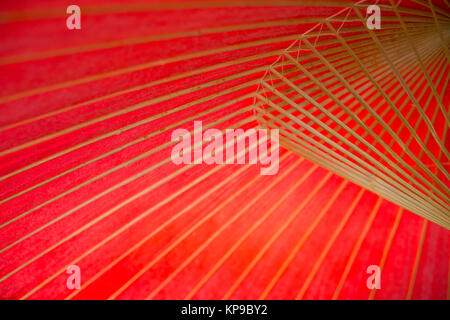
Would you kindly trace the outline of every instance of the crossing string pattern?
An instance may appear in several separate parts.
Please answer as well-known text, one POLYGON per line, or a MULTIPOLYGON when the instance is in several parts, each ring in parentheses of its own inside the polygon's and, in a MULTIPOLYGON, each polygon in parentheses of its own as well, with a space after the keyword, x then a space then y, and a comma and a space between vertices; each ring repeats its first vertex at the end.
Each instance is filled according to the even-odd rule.
POLYGON ((366 21, 363 14, 365 7, 359 3, 339 12, 301 36, 289 46, 274 64, 269 67, 261 82, 256 96, 263 104, 256 108, 261 123, 273 128, 281 128, 286 146, 313 161, 319 161, 328 169, 448 229, 450 225, 448 155, 446 140, 449 123, 448 112, 448 72, 449 64, 448 45, 450 41, 448 15, 438 16, 433 5, 428 6, 428 19, 421 14, 402 16, 393 1, 390 7, 392 16, 383 14, 383 32, 376 32, 366 27, 366 21), (444 56, 442 62, 429 54, 437 52, 444 56))
MULTIPOLYGON (((366 3, 346 1, 249 1, 244 5, 236 1, 156 2, 132 1, 120 5, 112 0, 77 1, 82 10, 82 30, 65 29, 65 7, 48 0, 38 2, 8 1, 0 2, 0 110, 0 299, 447 299, 449 294, 449 258, 447 156, 448 106, 448 3, 444 1, 403 1, 397 6, 389 1, 378 1, 382 9, 382 29, 369 33, 363 23, 366 3), (201 120, 204 128, 281 128, 280 172, 273 176, 261 176, 258 165, 176 165, 171 162, 171 132, 178 128, 192 129, 193 120, 201 120), (366 285, 368 265, 379 265, 382 271, 382 290, 369 290, 366 285), (76 264, 81 269, 81 290, 68 289, 66 267, 76 264), (385 122, 382 127, 375 114, 385 122)), ((259 146, 248 144, 246 152, 259 146)))

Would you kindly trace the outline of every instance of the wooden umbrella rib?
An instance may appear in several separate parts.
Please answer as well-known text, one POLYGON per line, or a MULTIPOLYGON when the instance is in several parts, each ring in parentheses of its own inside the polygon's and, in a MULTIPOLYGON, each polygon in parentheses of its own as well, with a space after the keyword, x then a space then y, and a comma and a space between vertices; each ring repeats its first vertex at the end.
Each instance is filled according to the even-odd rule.
MULTIPOLYGON (((370 113, 390 134, 396 141, 399 145, 403 147, 411 158, 415 159, 416 161, 420 163, 418 159, 407 149, 405 147, 403 142, 399 138, 397 134, 389 127, 387 125, 383 119, 376 114, 373 110, 339 73, 309 42, 308 40, 304 39, 304 41, 318 56, 333 72, 338 78, 342 83, 353 95, 366 109, 370 113)), ((356 122, 367 130, 368 128, 356 117, 352 117, 356 122)), ((378 141, 384 148, 388 148, 387 144, 378 137, 375 137, 378 141)), ((432 176, 432 172, 422 165, 422 169, 424 169, 428 174, 432 176)), ((392 155, 396 156, 397 160, 402 161, 394 152, 392 155)), ((416 138, 420 144, 421 141, 417 136, 416 138)), ((444 169, 443 171, 448 175, 448 174, 444 169)), ((431 154, 430 158, 434 158, 431 154)), ((372 135, 376 136, 373 132, 372 135)), ((364 72, 367 73, 367 70, 364 72)))
MULTIPOLYGON (((437 94, 436 88, 431 79, 428 72, 425 67, 423 63, 422 59, 420 55, 417 51, 417 49, 414 43, 411 38, 403 19, 395 7, 394 6, 394 11, 399 20, 403 32, 406 38, 408 43, 416 56, 418 62, 426 79, 431 90, 446 120, 447 126, 450 125, 450 119, 444 106, 441 97, 437 94)), ((433 125, 425 114, 422 114, 430 129, 432 133, 437 135, 434 130, 433 125)), ((445 150, 445 145, 441 142, 441 146, 445 150)), ((392 5, 394 0, 389 0, 392 5)), ((441 141, 437 136, 437 142, 441 141)), ((419 108, 419 113, 421 109, 423 109, 419 108)))
MULTIPOLYGON (((332 93, 327 90, 329 89, 324 88, 320 81, 316 81, 316 84, 321 87, 323 91, 327 93, 330 97, 334 97, 333 100, 345 110, 350 116, 352 115, 351 111, 346 108, 340 101, 339 99, 335 98, 333 95, 332 93)), ((314 77, 305 69, 299 64, 294 60, 291 58, 293 62, 297 64, 302 70, 304 73, 309 74, 312 79, 314 79, 314 77)), ((373 131, 369 128, 365 126, 364 122, 360 121, 361 124, 366 127, 366 132, 370 132, 373 131)), ((366 146, 372 147, 363 139, 364 140, 360 141, 366 144, 366 146)), ((321 107, 321 111, 327 114, 327 111, 322 108, 321 107)), ((397 165, 391 162, 387 159, 387 161, 391 163, 391 164, 395 166, 397 165)), ((372 133, 372 136, 376 137, 377 136, 372 133)), ((347 129, 349 127, 343 126, 347 129)), ((379 153, 378 149, 375 151, 379 153)), ((352 117, 352 118, 356 121, 354 117, 352 117)), ((351 132, 353 131, 349 131, 347 132, 351 132)), ((433 185, 429 186, 432 187, 432 186, 433 185)))
MULTIPOLYGON (((175 171, 130 197, 120 203, 114 207, 94 218, 63 239, 55 243, 43 251, 28 260, 5 275, 0 279, 0 283, 4 281, 30 264, 40 258, 60 245, 116 212, 116 211, 133 201, 153 190, 159 186, 173 179, 182 173, 192 168, 196 164, 189 164, 175 171)), ((66 212, 62 215, 43 226, 42 226, 4 248, 0 252, 2 252, 6 250, 28 238, 37 232, 42 230, 54 223, 84 207, 103 196, 117 189, 163 165, 165 163, 169 163, 171 159, 170 157, 136 174, 105 190, 86 201, 66 212)), ((233 127, 239 127, 250 121, 246 119, 234 125, 233 127)))
MULTIPOLYGON (((143 238, 137 243, 122 254, 104 268, 83 283, 82 290, 87 287, 115 265, 158 233, 166 228, 169 224, 177 219, 194 207, 197 204, 208 198, 211 194, 224 186, 228 181, 230 179, 238 177, 242 172, 248 169, 248 166, 244 166, 218 184, 203 195, 198 198, 163 224, 143 238)), ((122 226, 122 227, 85 252, 67 265, 69 265, 77 263, 102 246, 116 236, 125 230, 131 225, 151 213, 165 204, 168 203, 184 192, 188 190, 194 185, 202 181, 215 172, 221 169, 225 165, 219 165, 191 183, 160 202, 155 206, 147 210, 134 220, 127 225, 122 226)), ((27 294, 21 298, 24 299, 28 297, 62 273, 65 273, 66 267, 60 270, 48 278, 43 282, 27 293, 27 294)), ((230 202, 244 191, 260 178, 261 176, 257 175, 238 190, 224 203, 220 204, 223 206, 227 203, 230 202)), ((77 290, 65 298, 70 299, 82 291, 77 290)), ((289 156, 289 152, 280 157, 281 160, 289 156)), ((216 211, 212 211, 208 216, 214 215, 216 211)), ((249 146, 246 150, 247 150, 256 146, 249 146)))
MULTIPOLYGON (((302 122, 298 121, 298 119, 287 113, 269 101, 265 101, 267 103, 276 109, 287 117, 292 119, 295 122, 304 128, 308 131, 312 132, 323 140, 332 145, 349 157, 360 164, 363 167, 367 168, 368 170, 372 170, 370 166, 357 157, 350 153, 344 148, 341 147, 318 132, 308 125, 302 122)), ((314 144, 320 148, 325 148, 325 146, 316 142, 309 137, 285 123, 283 125, 288 127, 299 136, 303 137, 307 141, 314 144)), ((327 149, 326 152, 330 152, 340 158, 345 163, 350 166, 354 167, 355 165, 333 151, 327 149)), ((396 181, 380 173, 383 178, 388 180, 397 185, 396 181)), ((408 184, 404 183, 408 188, 412 188, 408 184)), ((265 114, 270 117, 275 118, 270 114, 265 114)), ((264 98, 260 96, 259 97, 264 101, 264 98)), ((427 198, 424 199, 429 201, 427 198)), ((402 180, 399 182, 403 182, 402 180)), ((412 189, 413 191, 416 189, 412 189)))
MULTIPOLYGON (((375 33, 369 29, 368 31, 377 45, 386 60, 390 65, 394 74, 395 74, 407 93, 417 110, 423 117, 426 120, 431 132, 435 138, 437 143, 438 143, 446 154, 450 156, 446 149, 444 144, 437 135, 434 129, 432 124, 430 123, 428 118, 424 115, 420 105, 401 76, 398 72, 391 59, 386 52, 375 33)), ((436 163, 438 162, 433 155, 430 154, 425 146, 424 146, 422 141, 417 137, 415 137, 417 141, 427 153, 430 158, 436 163)), ((363 18, 361 14, 357 8, 355 10, 363 22, 363 18)), ((445 176, 450 177, 444 168, 443 172, 447 175, 445 176)), ((448 116, 446 115, 447 126, 449 123, 448 116)), ((425 170, 430 174, 429 170, 425 170)), ((413 131, 410 133, 415 134, 413 131)))
POLYGON ((361 2, 342 10, 311 29, 315 37, 301 35, 281 55, 277 63, 269 66, 255 94, 259 104, 255 107, 257 120, 263 125, 279 129, 281 143, 301 155, 353 181, 406 208, 448 228, 450 224, 448 208, 450 198, 449 189, 442 179, 450 176, 443 164, 450 155, 444 144, 449 123, 448 116, 441 99, 450 77, 446 71, 448 64, 448 52, 442 31, 441 24, 447 25, 448 17, 430 2, 420 2, 428 10, 423 10, 426 19, 421 27, 411 17, 422 16, 417 12, 410 12, 394 5, 391 0, 389 5, 381 5, 393 13, 389 20, 398 23, 399 27, 389 26, 380 31, 363 30, 355 36, 355 31, 361 29, 356 25, 348 26, 349 22, 360 22, 359 26, 365 24, 360 10, 361 2), (434 123, 443 112, 446 124, 438 136, 434 123), (365 54, 357 48, 362 41, 367 41, 367 52, 374 50, 375 55, 365 54), (332 56, 327 56, 328 44, 341 58, 332 63, 332 56), (428 148, 431 135, 440 147, 435 153, 428 148), (402 140, 392 127, 398 118, 394 128, 399 133, 406 128, 410 134, 402 140), (422 122, 426 128, 425 135, 419 139, 418 131, 422 122), (324 67, 306 66, 312 61, 320 61, 324 67), (410 120, 414 110, 418 112, 418 119, 414 123, 410 120), (413 139, 419 146, 418 150, 410 150, 413 139), (383 117, 392 111, 395 115, 384 122, 383 117), (436 84, 444 80, 444 85, 439 93, 436 84), (372 128, 381 124, 381 132, 375 133, 372 128), (364 110, 363 121, 356 115, 364 110), (365 128, 363 134, 357 134, 356 129, 365 128), (391 40, 386 39, 386 31, 393 36, 391 40), (432 160, 432 165, 424 162, 424 158, 432 160), (400 147, 398 151, 394 151, 394 143, 400 147), (370 143, 366 140, 368 136, 375 140, 370 143), (428 35, 433 32, 437 36, 433 38, 428 35), (391 139, 385 141, 386 132, 391 139), (432 95, 425 96, 428 89, 432 95), (369 127, 366 122, 373 119, 369 127), (429 166, 440 171, 430 170, 429 166))

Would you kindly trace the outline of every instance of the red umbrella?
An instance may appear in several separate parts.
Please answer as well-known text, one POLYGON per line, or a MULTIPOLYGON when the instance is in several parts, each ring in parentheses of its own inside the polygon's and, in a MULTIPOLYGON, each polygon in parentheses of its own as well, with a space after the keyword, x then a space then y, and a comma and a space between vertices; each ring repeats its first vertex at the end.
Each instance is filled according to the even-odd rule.
POLYGON ((6 299, 429 299, 449 299, 449 138, 449 64, 450 12, 447 0, 319 1, 123 1, 105 0, 68 2, 67 1, 1 1, 0 6, 0 262, 0 297, 6 299), (226 131, 239 128, 256 139, 239 136, 226 145, 226 131), (173 151, 183 133, 190 144, 183 154, 173 151), (263 147, 273 148, 269 162, 260 159, 263 147), (211 154, 205 149, 212 140, 218 143, 211 154), (264 175, 264 168, 274 165, 275 170, 264 175), (216 139, 200 135, 209 131, 216 139), (277 149, 276 132, 279 136, 279 155, 277 149))

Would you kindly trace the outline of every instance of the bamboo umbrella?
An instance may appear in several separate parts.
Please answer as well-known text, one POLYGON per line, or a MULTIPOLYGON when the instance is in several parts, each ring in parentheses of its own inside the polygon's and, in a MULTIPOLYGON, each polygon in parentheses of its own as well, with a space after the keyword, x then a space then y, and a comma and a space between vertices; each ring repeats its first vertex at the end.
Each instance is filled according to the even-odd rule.
MULTIPOLYGON (((80 29, 67 27, 69 1, 0 1, 0 264, 0 298, 15 299, 449 299, 449 216, 448 143, 450 7, 447 0, 316 1, 266 0, 244 1, 153 1, 79 0, 80 29), (243 153, 234 152, 231 163, 173 163, 173 132, 178 129, 195 135, 194 124, 201 121, 203 130, 214 129, 223 134, 230 129, 279 131, 279 167, 275 175, 261 175, 264 164, 245 160, 266 141, 247 142, 243 153), (368 28, 369 4, 380 7, 380 29, 368 28), (70 288, 68 270, 73 265, 81 271, 80 289, 70 288), (368 286, 371 265, 381 270, 381 289, 368 286)), ((214 152, 231 150, 225 143, 214 152)), ((200 138, 200 150, 209 142, 200 138)))

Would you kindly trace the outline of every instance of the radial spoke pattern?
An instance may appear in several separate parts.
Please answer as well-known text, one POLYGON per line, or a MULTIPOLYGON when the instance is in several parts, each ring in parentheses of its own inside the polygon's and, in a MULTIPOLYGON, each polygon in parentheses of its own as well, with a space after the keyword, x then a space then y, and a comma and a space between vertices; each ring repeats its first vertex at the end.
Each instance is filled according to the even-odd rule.
POLYGON ((449 166, 448 137, 450 96, 448 91, 449 69, 450 21, 448 15, 438 10, 430 3, 423 12, 412 14, 400 13, 398 7, 393 3, 381 6, 382 28, 373 30, 366 27, 365 6, 357 4, 341 11, 299 36, 268 69, 261 81, 256 94, 258 104, 254 107, 261 125, 281 129, 283 143, 288 148, 340 175, 428 219, 448 228, 450 224, 449 199, 449 166))
MULTIPOLYGON (((382 0, 382 29, 369 33, 364 23, 365 2, 334 0, 307 1, 285 0, 219 1, 77 0, 82 12, 82 30, 66 30, 66 9, 56 0, 27 1, 0 1, 0 264, 0 299, 448 299, 450 238, 448 229, 448 149, 447 128, 449 99, 448 6, 445 1, 404 0, 397 8, 388 0, 382 0), (173 130, 183 128, 193 133, 193 121, 202 121, 203 129, 216 128, 222 132, 230 128, 253 129, 261 127, 279 128, 282 141, 277 175, 260 176, 260 165, 174 164, 171 160, 173 130), (382 290, 367 289, 367 266, 378 265, 382 271, 382 290), (67 268, 73 264, 81 268, 81 289, 67 288, 67 268)), ((259 142, 246 145, 245 153, 257 150, 259 142)))

